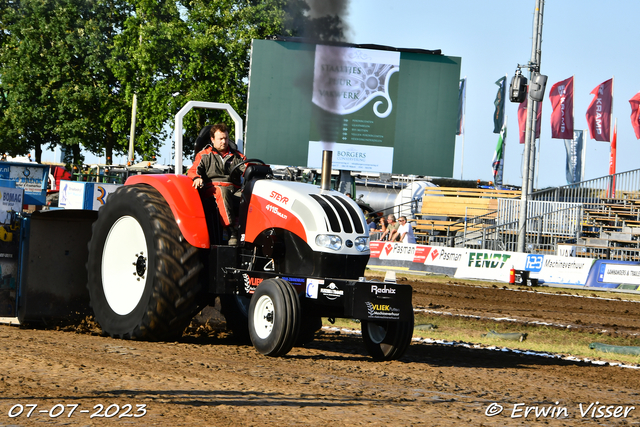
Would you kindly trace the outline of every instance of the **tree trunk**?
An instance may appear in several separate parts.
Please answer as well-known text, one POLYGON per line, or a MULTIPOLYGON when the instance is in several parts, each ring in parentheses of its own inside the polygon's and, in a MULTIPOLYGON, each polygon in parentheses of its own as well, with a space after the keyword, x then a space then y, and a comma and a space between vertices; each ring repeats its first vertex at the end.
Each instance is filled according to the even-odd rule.
POLYGON ((73 155, 73 163, 76 165, 81 164, 83 159, 81 155, 80 147, 79 144, 75 144, 71 146, 71 147, 73 155))
POLYGON ((40 163, 41 163, 42 152, 42 148, 40 140, 35 143, 34 150, 35 148, 35 162, 40 163))

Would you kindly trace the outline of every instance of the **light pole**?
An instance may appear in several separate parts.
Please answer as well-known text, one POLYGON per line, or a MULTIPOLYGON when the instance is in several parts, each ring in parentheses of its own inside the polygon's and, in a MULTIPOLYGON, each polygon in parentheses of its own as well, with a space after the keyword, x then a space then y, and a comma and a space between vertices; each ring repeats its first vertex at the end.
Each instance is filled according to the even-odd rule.
POLYGON ((519 215, 518 229, 517 252, 525 252, 526 234, 527 208, 529 191, 532 191, 535 145, 535 134, 538 105, 543 98, 546 81, 546 77, 539 74, 540 66, 544 0, 536 0, 536 4, 533 29, 533 37, 531 59, 529 63, 526 67, 530 69, 531 85, 528 95, 528 103, 525 136, 525 141, 523 165, 523 178, 521 190, 521 199, 519 215))

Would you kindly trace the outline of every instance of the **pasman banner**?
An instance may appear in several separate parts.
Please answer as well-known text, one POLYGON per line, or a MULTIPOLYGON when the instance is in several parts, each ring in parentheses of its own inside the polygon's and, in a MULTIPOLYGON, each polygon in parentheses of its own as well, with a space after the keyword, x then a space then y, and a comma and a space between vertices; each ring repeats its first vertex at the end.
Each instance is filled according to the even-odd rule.
POLYGON ((611 120, 611 114, 613 90, 613 79, 609 79, 592 90, 590 94, 595 95, 588 108, 586 114, 587 123, 591 138, 597 141, 610 142, 611 120))
POLYGON ((551 122, 551 137, 559 139, 573 139, 573 76, 553 85, 550 91, 549 96, 552 105, 551 122))

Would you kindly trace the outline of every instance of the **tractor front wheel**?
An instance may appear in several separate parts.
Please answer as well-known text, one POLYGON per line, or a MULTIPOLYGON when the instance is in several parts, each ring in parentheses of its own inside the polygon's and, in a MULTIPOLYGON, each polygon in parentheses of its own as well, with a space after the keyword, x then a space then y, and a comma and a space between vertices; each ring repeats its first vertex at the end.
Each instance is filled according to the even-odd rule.
POLYGON ((98 219, 93 226, 92 238, 89 244, 88 277, 88 287, 91 305, 96 319, 105 333, 113 337, 129 339, 160 340, 173 340, 180 337, 199 307, 200 286, 198 282, 198 272, 202 269, 197 250, 183 238, 169 206, 157 190, 147 185, 141 184, 121 187, 109 197, 109 201, 100 209, 98 219))
POLYGON ((299 298, 293 286, 287 281, 280 279, 267 279, 258 286, 250 302, 248 318, 249 322, 249 335, 254 346, 261 354, 269 356, 282 356, 289 352, 297 339, 300 327, 301 312, 299 298))

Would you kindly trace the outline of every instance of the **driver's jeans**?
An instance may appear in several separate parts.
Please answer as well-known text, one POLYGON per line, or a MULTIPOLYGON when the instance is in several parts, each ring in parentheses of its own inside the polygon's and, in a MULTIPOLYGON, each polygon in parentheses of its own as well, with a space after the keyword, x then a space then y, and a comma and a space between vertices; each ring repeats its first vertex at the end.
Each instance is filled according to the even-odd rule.
POLYGON ((236 226, 240 201, 240 189, 231 183, 227 182, 210 182, 212 183, 207 183, 200 193, 202 199, 210 197, 215 197, 218 208, 221 223, 224 227, 228 227, 231 225, 236 226))

